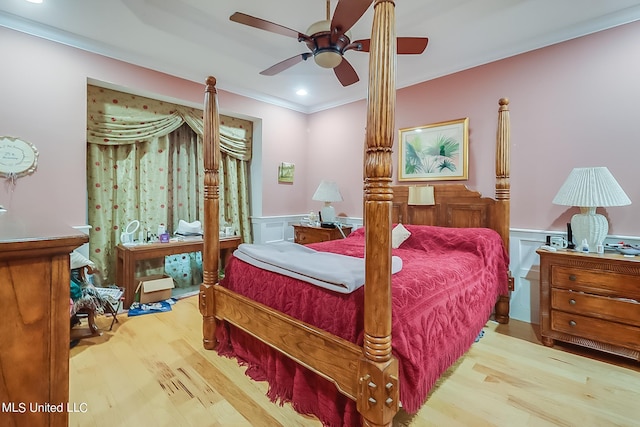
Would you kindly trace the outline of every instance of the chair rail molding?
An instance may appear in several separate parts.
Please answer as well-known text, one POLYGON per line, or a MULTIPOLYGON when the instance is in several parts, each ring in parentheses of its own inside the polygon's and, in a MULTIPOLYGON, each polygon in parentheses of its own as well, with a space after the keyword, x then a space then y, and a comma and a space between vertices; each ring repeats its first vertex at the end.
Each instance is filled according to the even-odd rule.
MULTIPOLYGON (((282 241, 294 241, 294 236, 293 225, 302 223, 309 214, 294 214, 290 215, 252 217, 251 218, 252 230, 254 243, 259 244, 270 243, 282 241)), ((363 222, 362 218, 342 217, 337 217, 339 221, 346 225, 352 226, 352 230, 362 227, 363 222)))

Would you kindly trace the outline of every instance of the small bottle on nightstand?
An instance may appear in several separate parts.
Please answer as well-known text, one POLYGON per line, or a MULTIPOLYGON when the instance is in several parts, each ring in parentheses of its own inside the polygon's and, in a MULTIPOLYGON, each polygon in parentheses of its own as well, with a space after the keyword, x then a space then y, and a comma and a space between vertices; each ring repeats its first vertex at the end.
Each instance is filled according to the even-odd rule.
POLYGON ((581 251, 587 253, 589 252, 589 245, 587 239, 583 239, 581 245, 581 251))

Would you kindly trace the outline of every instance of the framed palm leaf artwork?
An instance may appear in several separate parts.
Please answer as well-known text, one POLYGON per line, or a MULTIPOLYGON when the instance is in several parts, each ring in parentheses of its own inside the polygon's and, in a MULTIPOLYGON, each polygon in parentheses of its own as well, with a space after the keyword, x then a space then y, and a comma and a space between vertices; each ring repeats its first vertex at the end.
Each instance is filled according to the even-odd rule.
POLYGON ((454 120, 399 130, 399 181, 405 181, 468 180, 468 118, 454 120))

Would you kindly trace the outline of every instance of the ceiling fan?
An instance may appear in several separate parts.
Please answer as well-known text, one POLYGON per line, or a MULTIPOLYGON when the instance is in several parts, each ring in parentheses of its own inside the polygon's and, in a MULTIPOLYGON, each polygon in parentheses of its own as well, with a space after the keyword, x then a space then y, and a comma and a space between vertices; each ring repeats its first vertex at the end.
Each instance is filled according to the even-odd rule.
MULTIPOLYGON (((312 24, 307 31, 308 35, 274 23, 239 12, 234 13, 229 19, 235 22, 278 34, 295 38, 300 42, 304 42, 310 51, 292 57, 278 63, 264 70, 259 74, 270 76, 277 74, 313 56, 316 63, 321 67, 333 69, 337 78, 343 86, 348 86, 357 82, 359 78, 354 68, 344 57, 344 53, 350 50, 369 52, 370 44, 370 39, 351 41, 349 30, 362 16, 371 4, 373 0, 339 0, 332 18, 330 16, 330 0, 326 0, 326 19, 312 24)), ((397 37, 397 54, 420 54, 426 49, 428 38, 416 37, 397 37)))

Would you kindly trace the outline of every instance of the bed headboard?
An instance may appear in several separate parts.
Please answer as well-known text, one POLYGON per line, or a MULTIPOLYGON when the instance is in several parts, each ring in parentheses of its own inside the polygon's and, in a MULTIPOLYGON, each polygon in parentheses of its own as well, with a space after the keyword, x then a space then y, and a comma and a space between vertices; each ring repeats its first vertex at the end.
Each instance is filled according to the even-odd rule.
POLYGON ((412 205, 408 203, 410 185, 402 185, 392 186, 393 191, 392 212, 392 223, 398 223, 424 225, 433 225, 451 227, 480 227, 494 229, 500 234, 508 252, 509 249, 510 197, 510 157, 509 153, 510 137, 510 125, 509 120, 508 99, 502 97, 499 101, 497 134, 496 143, 495 186, 495 199, 484 197, 478 192, 470 190, 463 184, 433 184, 435 205, 412 205))
POLYGON ((479 227, 495 229, 502 236, 506 248, 508 248, 509 229, 508 216, 505 217, 505 210, 508 214, 508 200, 505 202, 486 197, 475 191, 469 190, 464 184, 434 184, 434 205, 412 205, 408 204, 409 189, 408 185, 393 186, 392 222, 396 223, 466 228, 471 227, 479 227))

